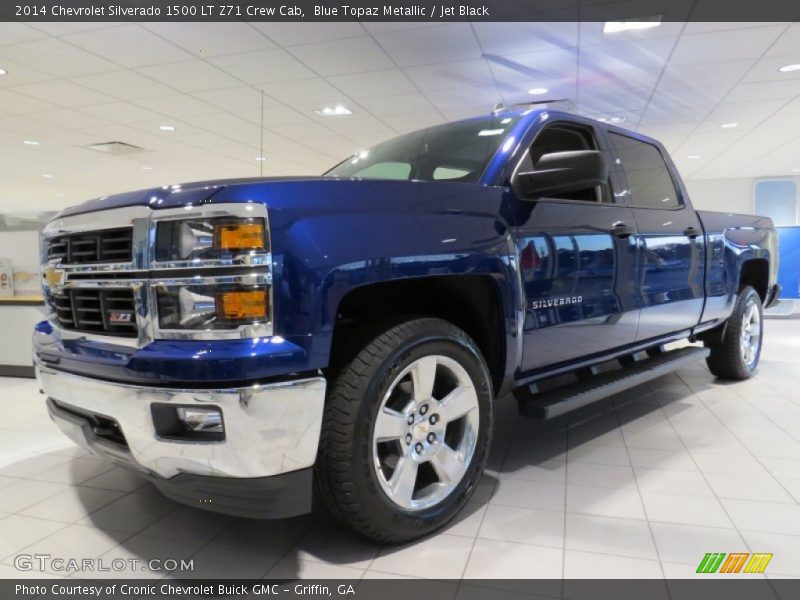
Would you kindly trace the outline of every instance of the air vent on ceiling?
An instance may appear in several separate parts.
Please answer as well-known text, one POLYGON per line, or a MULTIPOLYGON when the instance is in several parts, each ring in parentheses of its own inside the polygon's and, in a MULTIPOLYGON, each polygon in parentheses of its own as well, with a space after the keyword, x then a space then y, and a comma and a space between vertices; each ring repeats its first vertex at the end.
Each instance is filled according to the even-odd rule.
POLYGON ((109 142, 97 143, 88 145, 85 147, 91 150, 117 156, 124 156, 146 151, 144 148, 123 142, 117 141, 111 141, 109 142))

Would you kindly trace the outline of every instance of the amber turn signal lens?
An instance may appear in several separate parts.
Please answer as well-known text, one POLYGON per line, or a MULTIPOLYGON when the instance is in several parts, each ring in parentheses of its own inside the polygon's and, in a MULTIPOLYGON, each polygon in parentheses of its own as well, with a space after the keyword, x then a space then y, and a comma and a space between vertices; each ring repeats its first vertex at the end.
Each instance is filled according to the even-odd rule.
POLYGON ((219 224, 215 225, 215 234, 216 248, 220 250, 265 250, 265 235, 263 223, 245 222, 247 223, 237 223, 219 224))
POLYGON ((217 298, 217 307, 219 318, 225 320, 266 320, 268 313, 268 298, 266 290, 252 290, 248 291, 221 292, 217 298))

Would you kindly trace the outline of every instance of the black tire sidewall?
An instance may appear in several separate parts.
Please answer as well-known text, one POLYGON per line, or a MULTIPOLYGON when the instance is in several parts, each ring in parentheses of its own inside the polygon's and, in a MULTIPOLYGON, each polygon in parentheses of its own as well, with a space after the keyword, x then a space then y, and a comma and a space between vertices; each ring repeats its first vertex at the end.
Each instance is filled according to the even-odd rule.
POLYGON ((396 532, 401 537, 418 537, 438 528, 454 517, 469 498, 477 484, 487 459, 493 430, 492 389, 484 361, 472 344, 451 331, 439 330, 411 337, 386 356, 369 379, 360 402, 353 440, 352 463, 354 491, 369 520, 382 528, 396 532), (372 451, 372 438, 375 420, 385 394, 398 375, 413 361, 431 354, 443 355, 456 361, 468 372, 477 393, 479 405, 479 423, 477 444, 470 464, 461 482, 445 499, 435 506, 418 511, 405 510, 391 501, 381 487, 374 467, 372 451))

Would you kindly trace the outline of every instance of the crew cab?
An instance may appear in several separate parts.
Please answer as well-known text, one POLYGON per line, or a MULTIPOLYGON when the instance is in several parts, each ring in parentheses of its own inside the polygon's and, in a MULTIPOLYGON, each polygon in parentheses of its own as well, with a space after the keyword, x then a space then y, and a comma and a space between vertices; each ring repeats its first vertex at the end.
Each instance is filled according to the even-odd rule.
POLYGON ((43 231, 42 274, 49 316, 34 329, 35 365, 52 418, 75 442, 150 479, 168 497, 203 509, 260 518, 280 518, 310 511, 314 495, 348 526, 373 539, 394 543, 425 535, 451 520, 474 492, 492 443, 494 405, 516 399, 522 416, 549 419, 702 358, 715 376, 736 380, 755 374, 763 339, 762 308, 776 302, 777 237, 769 218, 694 210, 676 168, 660 142, 619 127, 544 107, 524 106, 414 132, 364 150, 318 177, 229 180, 177 185, 109 196, 63 210, 43 231), (665 346, 686 339, 703 345, 665 346))

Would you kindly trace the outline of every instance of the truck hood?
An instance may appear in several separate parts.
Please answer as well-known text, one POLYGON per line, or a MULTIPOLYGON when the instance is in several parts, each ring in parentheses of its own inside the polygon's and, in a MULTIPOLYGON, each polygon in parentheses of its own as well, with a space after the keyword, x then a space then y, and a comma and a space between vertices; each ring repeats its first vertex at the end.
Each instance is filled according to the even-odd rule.
POLYGON ((78 205, 69 207, 60 212, 57 216, 64 217, 99 211, 132 206, 150 206, 155 209, 177 208, 189 204, 195 205, 209 202, 213 196, 226 187, 257 184, 274 182, 307 181, 326 179, 323 177, 305 176, 297 177, 241 178, 221 180, 214 180, 164 186, 105 196, 93 199, 78 205))

